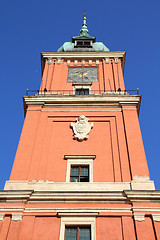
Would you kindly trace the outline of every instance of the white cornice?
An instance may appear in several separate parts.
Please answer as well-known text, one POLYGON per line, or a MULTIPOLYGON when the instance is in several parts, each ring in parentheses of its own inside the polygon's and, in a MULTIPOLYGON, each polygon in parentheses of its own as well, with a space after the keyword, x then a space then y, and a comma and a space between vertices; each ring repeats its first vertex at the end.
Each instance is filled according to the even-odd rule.
POLYGON ((82 159, 92 159, 92 160, 96 158, 96 155, 64 155, 64 159, 79 159, 77 160, 82 159))
POLYGON ((133 211, 136 212, 134 211, 141 212, 160 212, 160 207, 146 207, 142 206, 144 207, 132 207, 133 211))
MULTIPOLYGON (((45 112, 50 111, 58 111, 54 109, 47 110, 47 108, 52 107, 60 106, 63 107, 63 106, 71 108, 73 105, 74 109, 75 107, 79 107, 79 105, 83 106, 87 105, 87 111, 92 111, 88 108, 97 106, 98 107, 119 107, 119 109, 112 109, 112 111, 121 111, 122 105, 122 104, 128 106, 136 106, 137 112, 139 113, 140 104, 141 100, 141 96, 139 95, 118 95, 108 96, 104 95, 84 96, 78 97, 80 96, 66 95, 59 96, 57 95, 53 95, 41 96, 38 95, 34 96, 25 96, 23 97, 24 101, 24 109, 25 113, 28 106, 35 106, 35 110, 31 108, 31 111, 41 111, 45 112), (38 110, 37 106, 43 106, 43 108, 39 109, 38 110)), ((68 109, 72 112, 76 112, 76 110, 68 109)), ((107 111, 111 111, 111 109, 106 109, 107 111)), ((67 110, 60 110, 61 112, 64 111, 64 112, 67 110)), ((99 110, 98 109, 93 111, 95 111, 95 112, 99 110)), ((100 111, 103 112, 103 110, 100 111)), ((134 109, 129 109, 132 110, 134 109)))
MULTIPOLYGON (((88 182, 79 183, 69 182, 57 182, 49 181, 43 182, 45 181, 32 182, 7 181, 5 185, 5 190, 12 190, 12 189, 16 190, 27 189, 25 190, 44 191, 52 191, 53 189, 53 196, 52 193, 51 193, 49 198, 62 199, 64 198, 64 193, 60 194, 59 192, 58 196, 54 191, 58 191, 58 193, 60 188, 62 192, 66 192, 67 196, 67 198, 73 198, 74 196, 75 200, 79 194, 79 198, 85 199, 86 198, 87 199, 88 197, 94 199, 94 196, 97 200, 97 197, 101 199, 105 198, 106 197, 107 199, 111 197, 112 196, 108 195, 107 191, 117 191, 130 190, 130 183, 128 182, 97 182, 92 182, 94 183, 88 182), (104 191, 106 192, 106 196, 96 196, 96 192, 100 192, 98 191, 104 191), (73 193, 70 195, 69 191, 72 191, 73 193), (83 192, 84 192, 88 193, 84 195, 83 192), (74 192, 75 190, 75 195, 74 193, 73 190, 74 192)), ((33 198, 37 195, 36 191, 35 193, 31 194, 31 198, 33 198)), ((113 195, 114 198, 114 194, 110 194, 113 195)))
MULTIPOLYGON (((81 60, 85 59, 90 60, 96 59, 99 60, 113 58, 115 59, 120 58, 122 59, 122 69, 124 72, 125 58, 126 52, 124 51, 120 51, 116 52, 41 52, 41 58, 42 74, 43 72, 45 61, 45 59, 63 59, 68 60, 67 65, 70 60, 75 60, 79 59, 81 60)), ((107 59, 106 62, 107 64, 107 59)))
POLYGON ((6 211, 11 212, 13 211, 14 212, 23 212, 25 208, 26 207, 16 206, 10 206, 10 207, 6 205, 7 206, 1 206, 0 208, 0 212, 8 212, 6 211))
POLYGON ((145 221, 145 215, 143 214, 134 214, 134 220, 137 221, 145 221))
MULTIPOLYGON (((70 183, 66 183, 42 182, 22 182, 13 183, 13 181, 8 185, 7 183, 6 187, 17 190, 8 190, 0 191, 0 199, 1 203, 18 203, 22 202, 29 203, 49 203, 66 201, 70 202, 81 202, 81 201, 89 203, 90 202, 112 202, 116 203, 135 202, 146 202, 160 203, 160 191, 150 190, 151 191, 145 190, 131 190, 123 191, 123 189, 129 188, 130 184, 128 183, 90 183, 84 184, 70 183), (34 191, 18 191, 18 188, 24 189, 29 188, 34 189, 34 191), (64 188, 64 184, 68 186, 67 188, 64 188), (54 184, 57 186, 53 188, 54 184), (61 191, 58 190, 61 189, 61 191)), ((160 212, 160 207, 154 206, 138 207, 132 207, 132 211, 141 212, 143 211, 148 212, 160 212)), ((23 206, 15 207, 10 207, 6 205, 6 207, 0 207, 0 212, 2 213, 5 211, 23 212, 24 208, 23 206)))
POLYGON ((61 213, 63 212, 58 212, 58 216, 63 217, 81 217, 79 216, 84 217, 93 217, 94 215, 94 217, 98 215, 100 213, 96 212, 65 212, 61 213))
POLYGON ((62 96, 54 95, 47 95, 45 96, 37 95, 35 96, 24 96, 24 104, 27 105, 40 105, 49 104, 47 105, 56 104, 72 104, 70 105, 77 104, 82 104, 87 103, 88 105, 97 104, 102 104, 109 105, 118 104, 120 106, 121 106, 123 102, 123 105, 134 105, 136 106, 140 104, 141 96, 137 95, 116 95, 118 96, 112 95, 114 96, 99 95, 81 96, 81 97, 74 95, 60 95, 62 96))
POLYGON ((31 207, 33 208, 25 208, 24 212, 27 213, 35 212, 35 213, 39 212, 44 213, 44 212, 49 213, 58 213, 59 216, 74 215, 76 215, 75 216, 79 214, 80 215, 98 215, 99 212, 108 213, 112 212, 113 213, 122 213, 120 212, 127 213, 131 213, 131 208, 127 207, 119 208, 114 207, 106 208, 97 208, 93 207, 87 208, 81 207, 83 208, 45 208, 47 207, 41 208, 35 208, 31 207))
POLYGON ((160 214, 152 214, 153 221, 160 222, 160 214))
POLYGON ((49 59, 48 58, 56 59, 58 58, 65 59, 77 59, 82 58, 80 59, 91 58, 89 59, 98 58, 121 58, 125 57, 126 52, 124 51, 120 51, 116 52, 41 52, 41 55, 43 59, 45 58, 49 59))
POLYGON ((23 213, 12 213, 12 221, 22 221, 23 213))
POLYGON ((5 214, 1 213, 0 214, 0 221, 3 221, 5 214))

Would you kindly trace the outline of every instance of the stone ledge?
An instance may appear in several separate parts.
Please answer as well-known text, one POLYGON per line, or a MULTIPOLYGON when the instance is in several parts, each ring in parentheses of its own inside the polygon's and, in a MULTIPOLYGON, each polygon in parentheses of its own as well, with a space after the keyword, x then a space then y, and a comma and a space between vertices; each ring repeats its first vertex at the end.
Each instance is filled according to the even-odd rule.
POLYGON ((90 58, 116 58, 124 58, 126 53, 125 51, 113 51, 115 52, 110 51, 108 52, 41 52, 41 55, 43 59, 54 58, 52 59, 58 58, 65 59, 72 59, 72 58, 76 59, 83 58, 81 59, 90 58))
POLYGON ((40 180, 37 182, 33 180, 33 182, 23 181, 6 181, 6 183, 4 189, 5 190, 25 190, 44 191, 75 191, 79 192, 86 191, 90 192, 91 191, 116 191, 131 190, 131 187, 129 182, 101 182, 97 183, 93 182, 82 183, 62 182, 56 182, 48 181, 44 182, 44 180, 40 180))
POLYGON ((155 190, 155 188, 154 181, 146 180, 147 181, 143 180, 132 180, 131 183, 131 190, 155 190))
POLYGON ((134 215, 134 220, 137 221, 145 221, 145 214, 134 214, 133 217, 134 215))
POLYGON ((115 103, 120 103, 124 105, 126 102, 126 105, 136 105, 140 102, 141 96, 139 95, 108 95, 102 94, 98 95, 76 95, 72 94, 74 95, 53 95, 43 96, 39 95, 33 96, 24 96, 24 102, 29 105, 30 104, 44 105, 45 103, 49 104, 54 103, 72 103, 70 104, 76 103, 80 103, 95 104, 96 102, 110 104, 110 102, 115 103))
POLYGON ((23 213, 12 213, 12 221, 22 221, 23 213))
POLYGON ((0 221, 3 221, 5 214, 0 213, 0 221))
MULTIPOLYGON (((122 190, 116 191, 98 190, 92 191, 88 190, 84 191, 83 190, 79 191, 72 190, 72 191, 65 190, 65 191, 61 190, 55 191, 56 190, 36 191, 30 191, 30 195, 27 193, 25 200, 24 197, 25 191, 21 191, 22 198, 16 193, 20 192, 20 191, 12 190, 5 190, 0 192, 0 202, 3 203, 40 203, 64 203, 64 201, 70 203, 97 203, 121 203, 121 204, 125 203, 129 204, 133 202, 145 202, 160 203, 160 191, 150 190, 122 190)), ((145 208, 137 207, 133 207, 133 211, 138 211, 142 212, 143 210, 148 212, 159 212, 160 208, 156 207, 149 207, 149 206, 145 208)), ((17 207, 7 207, 8 211, 23 211, 24 207, 22 206, 17 207)), ((3 211, 4 207, 0 207, 0 211, 3 211)))
POLYGON ((153 221, 160 222, 160 214, 152 214, 153 221))
MULTIPOLYGON (((94 191, 113 191, 134 190, 155 190, 154 181, 147 180, 145 181, 140 181, 134 180, 130 182, 92 182, 82 183, 62 182, 58 182, 48 181, 44 182, 44 180, 39 180, 37 183, 34 179, 32 182, 24 181, 6 181, 5 185, 4 190, 25 190, 46 191, 60 191, 58 190, 65 191, 94 191)), ((26 192, 26 194, 30 194, 30 192, 26 192)))

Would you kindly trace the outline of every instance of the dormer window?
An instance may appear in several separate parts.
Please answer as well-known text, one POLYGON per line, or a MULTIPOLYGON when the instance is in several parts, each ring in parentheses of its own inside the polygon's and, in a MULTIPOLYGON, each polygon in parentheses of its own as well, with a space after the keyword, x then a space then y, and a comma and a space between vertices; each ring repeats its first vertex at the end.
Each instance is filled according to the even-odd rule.
POLYGON ((91 45, 91 41, 77 41, 75 47, 76 48, 91 48, 92 46, 91 45))

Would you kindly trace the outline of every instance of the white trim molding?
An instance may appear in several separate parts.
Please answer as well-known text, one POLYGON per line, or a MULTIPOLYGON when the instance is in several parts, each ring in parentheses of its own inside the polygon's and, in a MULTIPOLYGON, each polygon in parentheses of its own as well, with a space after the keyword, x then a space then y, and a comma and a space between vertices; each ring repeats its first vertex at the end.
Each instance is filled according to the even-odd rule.
POLYGON ((160 214, 152 214, 153 221, 160 222, 160 214))
MULTIPOLYGON (((7 208, 7 204, 6 206, 1 206, 0 209, 1 213, 3 211, 4 212, 9 211, 9 212, 13 211, 16 212, 20 211, 24 211, 25 207, 21 207, 15 206, 17 207, 13 206, 9 207, 9 205, 7 208)), ((16 197, 17 198, 19 198, 18 194, 16 197)))
POLYGON ((81 208, 44 208, 30 208, 26 207, 24 211, 24 213, 57 213, 59 217, 60 216, 66 216, 64 217, 71 216, 86 216, 93 217, 97 216, 100 212, 107 213, 132 213, 131 208, 114 208, 116 207, 110 208, 91 208, 87 207, 81 208))
POLYGON ((133 176, 133 180, 131 182, 131 189, 134 190, 155 190, 155 188, 154 181, 151 181, 149 178, 149 176, 133 176))
POLYGON ((132 207, 133 211, 136 211, 141 212, 139 211, 144 212, 144 211, 147 212, 160 212, 160 207, 132 207))
POLYGON ((82 89, 86 89, 84 90, 88 89, 89 91, 89 96, 91 93, 91 88, 92 82, 87 82, 89 83, 74 83, 72 84, 73 88, 73 95, 76 95, 76 90, 82 89))
POLYGON ((3 221, 5 214, 2 214, 1 212, 0 217, 0 221, 3 221))
POLYGON ((90 224, 91 228, 91 240, 96 240, 96 230, 95 217, 62 217, 61 219, 60 236, 59 240, 64 240, 65 232, 65 228, 66 224, 67 226, 71 225, 71 226, 75 225, 76 226, 82 225, 86 226, 85 225, 89 226, 90 224))
POLYGON ((145 214, 135 214, 134 212, 133 217, 134 215, 134 220, 137 221, 145 221, 145 214))
POLYGON ((88 165, 89 167, 89 182, 93 182, 93 160, 94 160, 96 156, 94 155, 65 155, 64 158, 65 159, 67 160, 67 165, 66 178, 66 182, 70 182, 70 175, 71 165, 88 165))
POLYGON ((23 213, 12 213, 12 221, 22 221, 23 213))
MULTIPOLYGON (((80 182, 75 183, 73 182, 55 182, 51 181, 41 182, 37 182, 19 181, 6 181, 5 188, 3 189, 8 191, 11 190, 23 190, 42 191, 49 191, 54 192, 52 191, 57 191, 60 189, 65 192, 70 191, 76 191, 80 193, 84 191, 88 192, 87 193, 87 194, 94 191, 96 193, 102 191, 108 192, 109 191, 124 191, 131 190, 131 183, 129 182, 80 182)), ((99 196, 102 200, 104 198, 103 194, 99 196)), ((87 196, 86 194, 83 196, 84 200, 87 196)), ((57 195, 60 196, 60 195, 61 194, 57 195)), ((55 192, 54 195, 55 197, 55 192)), ((76 195, 77 197, 77 192, 76 195)), ((63 197, 64 199, 64 194, 63 197)))
POLYGON ((58 216, 63 217, 87 217, 85 216, 90 217, 94 217, 98 216, 99 212, 99 211, 93 209, 92 211, 92 209, 88 209, 88 212, 87 209, 82 210, 74 209, 73 209, 69 211, 67 210, 69 209, 65 210, 64 209, 59 212, 57 212, 58 216))

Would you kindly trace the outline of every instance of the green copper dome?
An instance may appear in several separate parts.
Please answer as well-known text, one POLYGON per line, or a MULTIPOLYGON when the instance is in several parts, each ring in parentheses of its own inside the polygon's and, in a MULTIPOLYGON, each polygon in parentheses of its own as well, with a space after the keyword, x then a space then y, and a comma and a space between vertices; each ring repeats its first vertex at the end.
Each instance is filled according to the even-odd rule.
POLYGON ((84 15, 82 27, 78 36, 72 37, 72 42, 66 42, 56 51, 59 52, 96 52, 105 52, 110 50, 101 42, 96 42, 96 38, 91 36, 88 34, 88 30, 86 21, 86 17, 84 15))
POLYGON ((89 36, 87 27, 86 18, 85 16, 83 19, 83 23, 82 27, 80 31, 80 36, 87 35, 85 36, 89 36))

